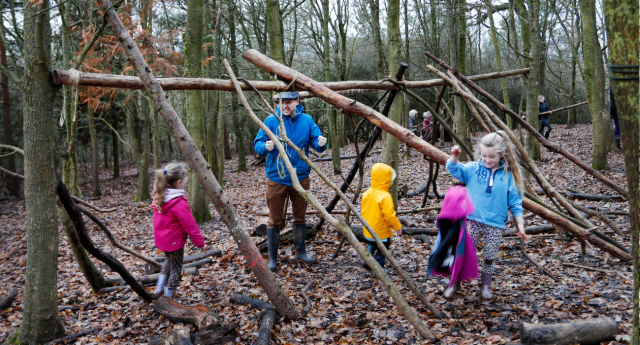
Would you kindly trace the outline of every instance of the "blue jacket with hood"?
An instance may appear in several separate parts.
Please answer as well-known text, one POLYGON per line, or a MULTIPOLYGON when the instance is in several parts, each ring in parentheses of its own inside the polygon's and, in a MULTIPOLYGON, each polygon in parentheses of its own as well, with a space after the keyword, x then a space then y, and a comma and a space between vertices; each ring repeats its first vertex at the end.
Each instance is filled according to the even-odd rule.
MULTIPOLYGON (((293 117, 286 116, 282 116, 285 126, 286 134, 290 140, 308 156, 310 146, 317 152, 324 152, 327 147, 326 143, 323 147, 318 146, 318 139, 321 134, 319 127, 317 126, 310 115, 303 113, 304 107, 298 103, 293 117)), ((254 147, 257 154, 267 156, 266 163, 266 174, 269 180, 285 185, 292 186, 292 179, 282 161, 281 163, 280 172, 285 174, 281 179, 278 169, 278 159, 279 151, 275 148, 271 151, 266 150, 266 141, 270 140, 264 131, 260 129, 254 141, 254 147)), ((310 167, 299 156, 295 151, 286 145, 284 145, 285 150, 292 165, 296 170, 299 182, 310 175, 310 167)), ((264 123, 276 136, 280 137, 280 123, 273 113, 265 119, 264 123)), ((279 104, 276 109, 277 114, 281 115, 279 104)))
MULTIPOLYGON (((447 171, 455 178, 466 184, 468 193, 476 207, 472 214, 467 216, 467 218, 488 225, 505 229, 509 208, 515 217, 523 216, 522 196, 516 185, 510 172, 502 168, 497 169, 493 173, 486 167, 482 161, 478 162, 475 161, 464 164, 452 162, 449 158, 446 163, 447 171)), ((504 167, 502 159, 499 166, 504 167)))

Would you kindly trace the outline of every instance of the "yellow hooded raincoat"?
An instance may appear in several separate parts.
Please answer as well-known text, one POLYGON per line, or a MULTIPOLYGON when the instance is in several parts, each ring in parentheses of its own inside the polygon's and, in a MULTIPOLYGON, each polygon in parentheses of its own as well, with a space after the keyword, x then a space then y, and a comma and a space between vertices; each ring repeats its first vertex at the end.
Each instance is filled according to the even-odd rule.
MULTIPOLYGON (((392 197, 388 191, 391 185, 393 172, 391 167, 385 164, 377 163, 372 166, 371 173, 371 188, 364 192, 361 207, 361 211, 364 218, 381 239, 386 239, 392 236, 392 228, 397 231, 402 227, 398 219, 397 219, 392 197)), ((374 239, 365 227, 363 228, 364 236, 370 239, 374 239)))

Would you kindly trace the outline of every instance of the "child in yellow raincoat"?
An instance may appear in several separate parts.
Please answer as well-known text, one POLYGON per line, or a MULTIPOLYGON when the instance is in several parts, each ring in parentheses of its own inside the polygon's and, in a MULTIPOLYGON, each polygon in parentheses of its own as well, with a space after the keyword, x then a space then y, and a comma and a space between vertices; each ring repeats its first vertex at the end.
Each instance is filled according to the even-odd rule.
MULTIPOLYGON (((397 177, 395 171, 388 165, 381 163, 375 163, 371 169, 371 188, 366 191, 363 195, 361 207, 362 216, 381 239, 387 249, 391 246, 392 229, 397 231, 398 236, 402 235, 401 224, 397 218, 392 197, 389 191, 392 182, 397 177)), ((386 260, 369 231, 363 227, 363 233, 368 243, 368 250, 383 268, 386 260)), ((366 264, 362 264, 365 268, 370 269, 366 264)))

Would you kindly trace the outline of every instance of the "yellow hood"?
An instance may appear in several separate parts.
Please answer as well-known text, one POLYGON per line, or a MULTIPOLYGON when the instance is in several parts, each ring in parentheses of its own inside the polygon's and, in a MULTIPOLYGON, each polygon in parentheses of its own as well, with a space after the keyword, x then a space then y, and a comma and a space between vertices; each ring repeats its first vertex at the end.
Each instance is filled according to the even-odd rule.
POLYGON ((393 172, 392 168, 388 165, 381 163, 377 163, 372 166, 371 171, 371 188, 385 191, 389 191, 391 185, 393 172))

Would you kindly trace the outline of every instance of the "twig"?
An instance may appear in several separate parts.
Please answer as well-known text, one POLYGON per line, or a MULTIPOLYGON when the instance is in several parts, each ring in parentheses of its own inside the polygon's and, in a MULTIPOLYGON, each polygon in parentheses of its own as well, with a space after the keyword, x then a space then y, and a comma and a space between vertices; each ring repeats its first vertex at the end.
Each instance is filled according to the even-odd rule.
POLYGON ((130 254, 143 260, 156 267, 160 268, 163 266, 155 260, 128 247, 121 244, 113 235, 110 231, 100 220, 87 210, 82 207, 78 206, 79 210, 90 218, 105 234, 111 243, 118 248, 130 254))
POLYGON ((302 291, 302 295, 304 298, 306 302, 306 305, 304 309, 301 314, 302 316, 306 316, 309 312, 311 307, 311 303, 309 298, 307 294, 307 291, 314 285, 315 281, 316 280, 311 280, 302 291))
POLYGON ((622 273, 629 273, 631 272, 627 272, 613 271, 600 269, 588 266, 580 265, 571 263, 561 258, 554 255, 549 255, 556 259, 562 262, 563 265, 576 268, 581 268, 586 270, 599 272, 611 274, 622 273))
POLYGON ((546 274, 547 275, 557 282, 559 279, 541 265, 535 261, 526 253, 526 249, 525 242, 524 238, 520 238, 520 242, 521 250, 522 255, 528 260, 535 266, 536 266, 540 273, 546 274))
POLYGON ((46 343, 46 345, 50 345, 62 343, 66 342, 66 341, 75 339, 94 333, 95 329, 91 329, 89 330, 81 331, 81 332, 60 338, 56 340, 46 343))
POLYGON ((421 212, 438 211, 442 208, 439 206, 435 207, 420 208, 416 209, 406 210, 397 211, 397 214, 409 214, 421 212))

